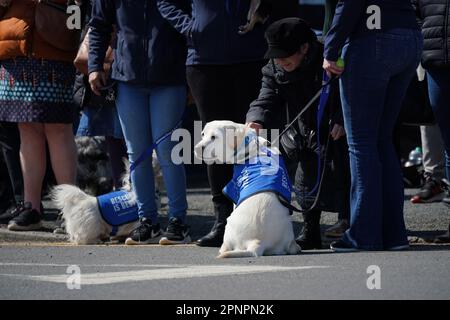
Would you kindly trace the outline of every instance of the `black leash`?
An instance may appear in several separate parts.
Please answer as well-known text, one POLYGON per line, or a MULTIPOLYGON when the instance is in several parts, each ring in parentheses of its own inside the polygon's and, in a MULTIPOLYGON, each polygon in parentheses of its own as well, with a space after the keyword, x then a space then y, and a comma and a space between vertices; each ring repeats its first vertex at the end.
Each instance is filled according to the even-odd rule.
POLYGON ((322 183, 324 179, 326 166, 327 156, 330 139, 330 135, 331 131, 329 131, 328 134, 327 142, 324 151, 324 156, 323 160, 324 164, 319 178, 320 178, 319 184, 316 196, 314 201, 312 205, 307 209, 297 208, 290 203, 278 194, 278 197, 280 201, 283 205, 289 209, 291 216, 293 212, 306 213, 311 211, 315 208, 318 203, 320 196, 321 191, 322 183))
MULTIPOLYGON (((324 151, 323 163, 323 167, 318 177, 318 181, 317 192, 313 204, 307 209, 297 208, 289 202, 279 195, 278 196, 280 201, 283 205, 289 209, 291 216, 293 212, 306 213, 311 211, 317 206, 320 197, 321 189, 325 174, 327 157, 330 139, 331 127, 327 136, 327 140, 324 151)), ((289 124, 285 128, 271 143, 272 144, 276 143, 298 120, 316 101, 322 94, 323 90, 339 77, 333 76, 324 83, 318 91, 307 104, 289 124)), ((318 133, 318 139, 320 139, 319 132, 318 133)), ((318 156, 320 158, 320 152, 318 156)))
POLYGON ((272 145, 278 141, 289 129, 289 128, 293 126, 298 119, 312 106, 321 95, 323 89, 327 87, 329 85, 334 81, 338 79, 338 77, 332 77, 324 84, 321 87, 318 91, 308 103, 298 114, 285 128, 271 143, 272 145))

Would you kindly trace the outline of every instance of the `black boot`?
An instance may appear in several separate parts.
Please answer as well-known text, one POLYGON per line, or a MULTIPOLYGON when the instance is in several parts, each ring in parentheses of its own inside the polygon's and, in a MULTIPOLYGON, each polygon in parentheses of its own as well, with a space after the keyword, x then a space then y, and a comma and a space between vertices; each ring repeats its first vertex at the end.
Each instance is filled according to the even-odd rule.
POLYGON ((304 222, 304 226, 302 232, 296 240, 297 244, 301 247, 302 250, 322 249, 320 223, 321 211, 311 211, 303 214, 304 222))
POLYGON ((446 179, 442 179, 441 184, 443 188, 446 192, 446 195, 442 201, 443 203, 449 207, 450 207, 450 182, 446 179))
POLYGON ((226 223, 226 220, 231 213, 233 209, 232 204, 224 203, 214 203, 214 207, 215 215, 216 220, 213 227, 209 233, 196 241, 195 243, 199 246, 206 247, 221 247, 223 240, 226 223))

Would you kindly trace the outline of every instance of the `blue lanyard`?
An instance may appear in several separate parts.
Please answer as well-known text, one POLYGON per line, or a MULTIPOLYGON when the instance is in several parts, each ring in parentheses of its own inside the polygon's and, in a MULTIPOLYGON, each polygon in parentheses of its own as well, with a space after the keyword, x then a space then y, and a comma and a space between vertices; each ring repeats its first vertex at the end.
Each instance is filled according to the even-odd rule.
MULTIPOLYGON (((136 168, 138 166, 146 159, 152 155, 154 149, 162 142, 170 136, 171 136, 173 132, 181 126, 183 121, 185 117, 185 115, 183 115, 179 122, 175 125, 173 129, 163 135, 159 138, 149 147, 139 156, 137 160, 130 165, 130 173, 134 171, 136 168)), ((131 174, 130 177, 131 179, 131 174)))
POLYGON ((323 84, 328 84, 323 87, 321 92, 320 99, 317 112, 317 155, 318 159, 317 172, 317 179, 316 183, 314 187, 306 196, 310 196, 316 193, 319 187, 320 183, 320 178, 322 169, 321 156, 320 132, 321 125, 330 93, 330 87, 329 78, 325 71, 323 74, 323 84))

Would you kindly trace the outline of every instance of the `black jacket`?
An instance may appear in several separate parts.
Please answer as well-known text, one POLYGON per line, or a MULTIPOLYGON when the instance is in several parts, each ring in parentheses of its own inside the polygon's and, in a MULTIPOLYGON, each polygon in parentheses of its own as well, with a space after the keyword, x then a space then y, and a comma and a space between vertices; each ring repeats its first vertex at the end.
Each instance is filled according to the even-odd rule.
POLYGON ((413 0, 413 3, 416 7, 418 17, 422 26, 422 31, 424 38, 424 49, 422 57, 422 65, 426 68, 435 67, 442 68, 446 68, 450 67, 450 0, 413 0))
MULTIPOLYGON (((256 122, 264 125, 265 128, 283 128, 287 121, 287 113, 289 113, 289 120, 292 120, 317 92, 321 88, 323 75, 322 62, 323 45, 317 41, 310 49, 306 59, 298 69, 292 72, 287 72, 280 68, 271 60, 262 70, 262 86, 258 98, 251 105, 246 117, 246 122, 256 122)), ((330 119, 335 123, 343 124, 342 115, 339 97, 335 97, 338 92, 337 82, 334 82, 333 91, 328 102, 327 109, 327 116, 324 117, 324 124, 328 125, 328 119, 330 119)), ((312 129, 316 128, 316 107, 311 107, 302 118, 302 122, 312 129)))

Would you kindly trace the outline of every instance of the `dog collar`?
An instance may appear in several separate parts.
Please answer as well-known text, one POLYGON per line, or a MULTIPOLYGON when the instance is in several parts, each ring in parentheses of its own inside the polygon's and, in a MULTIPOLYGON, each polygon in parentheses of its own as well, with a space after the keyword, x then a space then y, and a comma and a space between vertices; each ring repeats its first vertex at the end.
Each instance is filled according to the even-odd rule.
POLYGON ((267 148, 267 153, 264 155, 260 155, 254 158, 246 160, 244 164, 234 164, 233 179, 227 184, 223 190, 224 195, 230 199, 238 206, 246 199, 253 195, 262 192, 275 192, 291 203, 291 191, 292 187, 288 175, 287 169, 281 156, 273 153, 267 148))

